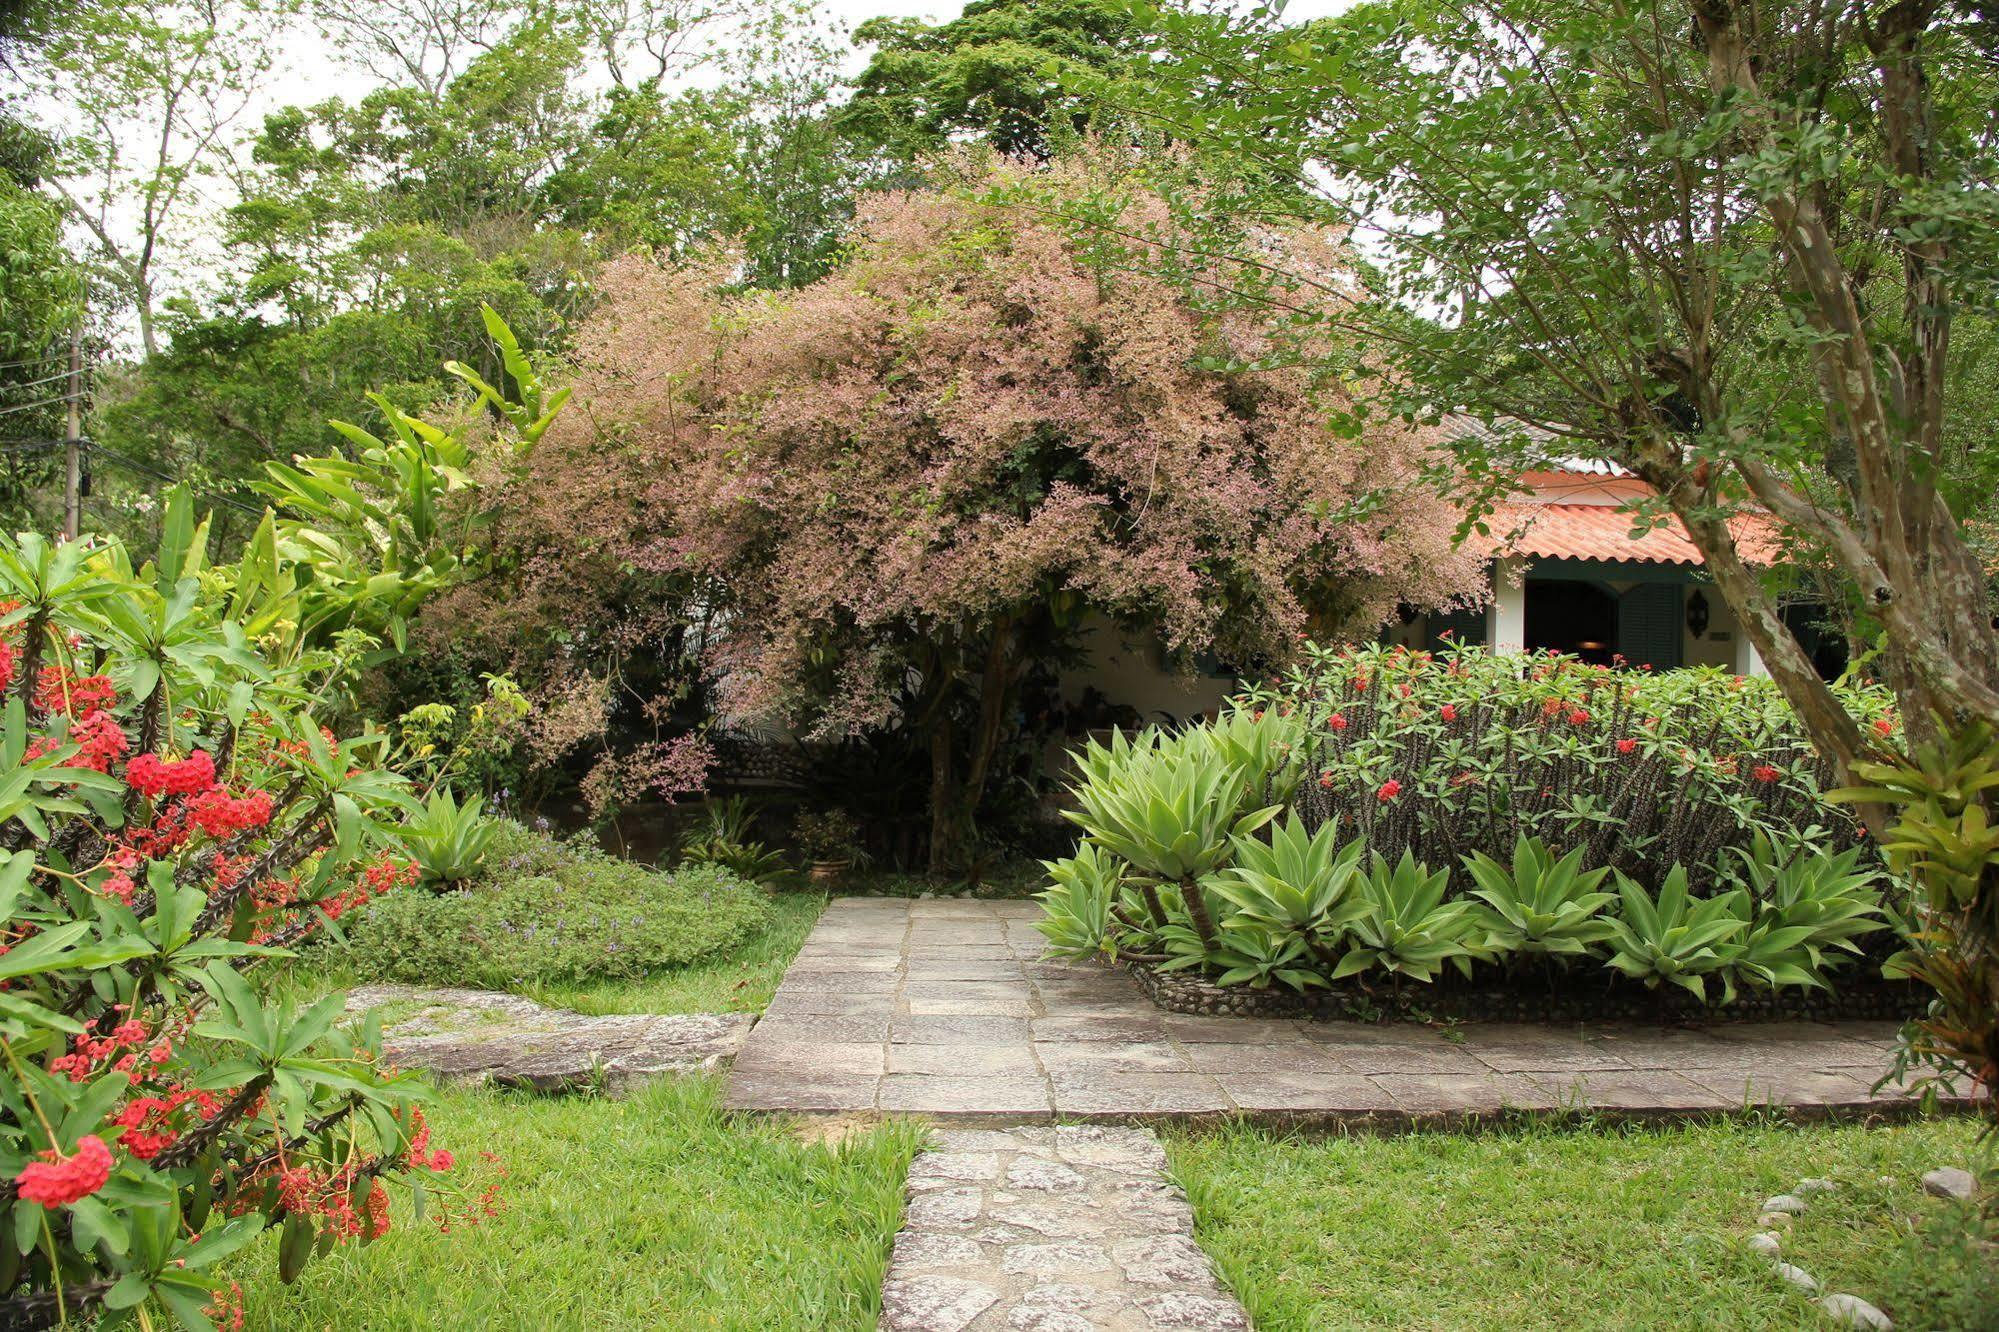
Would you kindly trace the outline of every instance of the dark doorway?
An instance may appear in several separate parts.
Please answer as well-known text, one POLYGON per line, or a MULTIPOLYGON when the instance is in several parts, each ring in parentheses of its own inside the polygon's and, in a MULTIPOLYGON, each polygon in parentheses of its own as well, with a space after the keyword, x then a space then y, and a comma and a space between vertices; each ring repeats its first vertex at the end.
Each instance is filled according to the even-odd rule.
POLYGON ((1787 603, 1781 610, 1781 617, 1823 680, 1834 680, 1844 673, 1849 663, 1849 648, 1844 634, 1825 606, 1818 602, 1800 602, 1787 603))
POLYGON ((1528 579, 1525 584, 1525 646, 1529 651, 1550 650, 1573 654, 1593 664, 1609 665, 1618 650, 1618 601, 1614 594, 1597 584, 1581 581, 1528 579))

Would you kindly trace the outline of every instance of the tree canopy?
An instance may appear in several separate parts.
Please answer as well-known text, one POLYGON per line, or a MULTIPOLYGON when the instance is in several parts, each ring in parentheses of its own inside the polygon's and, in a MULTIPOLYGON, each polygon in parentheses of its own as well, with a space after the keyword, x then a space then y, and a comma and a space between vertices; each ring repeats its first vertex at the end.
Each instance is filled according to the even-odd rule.
MULTIPOLYGON (((1417 484, 1435 435, 1378 417, 1346 436, 1327 428, 1328 414, 1351 408, 1357 382, 1302 368, 1260 369, 1281 336, 1266 319, 1209 313, 1176 284, 1106 265, 1045 213, 1084 194, 1103 196, 1120 173, 1114 153, 1033 171, 999 166, 967 184, 1028 191, 1045 206, 998 208, 943 190, 885 194, 867 201, 843 266, 799 291, 729 295, 704 278, 628 259, 605 274, 606 301, 580 331, 578 396, 591 407, 551 432, 509 508, 524 562, 558 590, 548 601, 620 601, 617 591, 570 584, 572 551, 593 567, 679 580, 711 624, 704 663, 725 716, 829 737, 894 725, 925 737, 933 773, 933 861, 950 865, 962 850, 1033 643, 1075 630, 1086 610, 1159 634, 1171 653, 1210 652, 1239 665, 1282 658, 1303 632, 1369 631, 1403 604, 1436 605, 1482 594, 1476 560, 1450 549, 1450 510, 1417 484)), ((1272 249, 1331 274, 1346 263, 1330 237, 1295 230, 1267 236, 1272 249)), ((1124 190, 1116 214, 1134 225, 1165 217, 1157 195, 1124 190)))

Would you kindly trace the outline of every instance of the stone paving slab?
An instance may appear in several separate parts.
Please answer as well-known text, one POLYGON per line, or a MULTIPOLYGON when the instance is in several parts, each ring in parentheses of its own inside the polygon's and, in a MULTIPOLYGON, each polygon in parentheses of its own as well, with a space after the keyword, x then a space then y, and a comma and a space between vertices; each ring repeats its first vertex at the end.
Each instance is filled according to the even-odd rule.
POLYGON ((1916 1103, 1893 1088, 1873 1089, 1891 1068, 1896 1026, 1886 1022, 1728 1024, 1699 1029, 1636 1025, 1469 1023, 1442 1032, 1417 1025, 1192 1016, 1161 1012, 1127 974, 1102 964, 1044 960, 1033 902, 848 898, 831 902, 734 1063, 728 1103, 746 1111, 923 1114, 947 1121, 1015 1123, 1060 1120, 1141 1122, 1246 1114, 1295 1124, 1399 1125, 1497 1117, 1512 1112, 1588 1111, 1633 1118, 1691 1116, 1770 1106, 1805 1115, 1909 1113, 1916 1103))
POLYGON ((353 1017, 385 1005, 415 1005, 415 1013, 384 1028, 384 1054, 400 1065, 426 1069, 447 1082, 484 1083, 556 1091, 600 1082, 613 1091, 654 1075, 717 1070, 739 1051, 750 1029, 751 1016, 737 1013, 672 1015, 629 1014, 594 1016, 548 1007, 517 995, 468 989, 372 985, 351 990, 344 1008, 353 1017))
POLYGON ((1165 1178, 1166 1155, 1151 1131, 1128 1126, 1064 1126, 940 1131, 910 1167, 904 1224, 895 1241, 878 1324, 882 1332, 1247 1332, 1251 1325, 1240 1304, 1222 1287, 1193 1236, 1193 1213, 1183 1193, 1165 1178))

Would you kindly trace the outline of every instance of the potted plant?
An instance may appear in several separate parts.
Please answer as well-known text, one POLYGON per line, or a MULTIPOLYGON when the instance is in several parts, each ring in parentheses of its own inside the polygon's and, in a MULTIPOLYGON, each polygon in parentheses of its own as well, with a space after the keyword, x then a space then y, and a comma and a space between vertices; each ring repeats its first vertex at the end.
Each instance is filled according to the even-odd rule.
POLYGON ((810 877, 813 882, 823 884, 835 882, 865 856, 857 842, 859 828, 851 816, 837 809, 820 812, 803 812, 796 821, 795 834, 800 847, 811 865, 810 877))

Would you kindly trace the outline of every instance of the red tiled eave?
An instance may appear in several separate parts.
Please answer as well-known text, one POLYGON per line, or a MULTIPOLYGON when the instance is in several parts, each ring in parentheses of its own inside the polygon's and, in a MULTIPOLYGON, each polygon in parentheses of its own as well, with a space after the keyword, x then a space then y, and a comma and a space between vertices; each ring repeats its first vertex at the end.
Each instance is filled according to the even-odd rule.
MULTIPOLYGON (((1491 534, 1480 542, 1488 555, 1635 562, 1700 566, 1705 562, 1678 519, 1672 517, 1638 537, 1632 536, 1635 515, 1614 504, 1516 502, 1499 505, 1486 522, 1491 534)), ((1777 550, 1775 523, 1764 514, 1741 514, 1730 520, 1730 528, 1746 561, 1759 564, 1773 563, 1777 550)))

